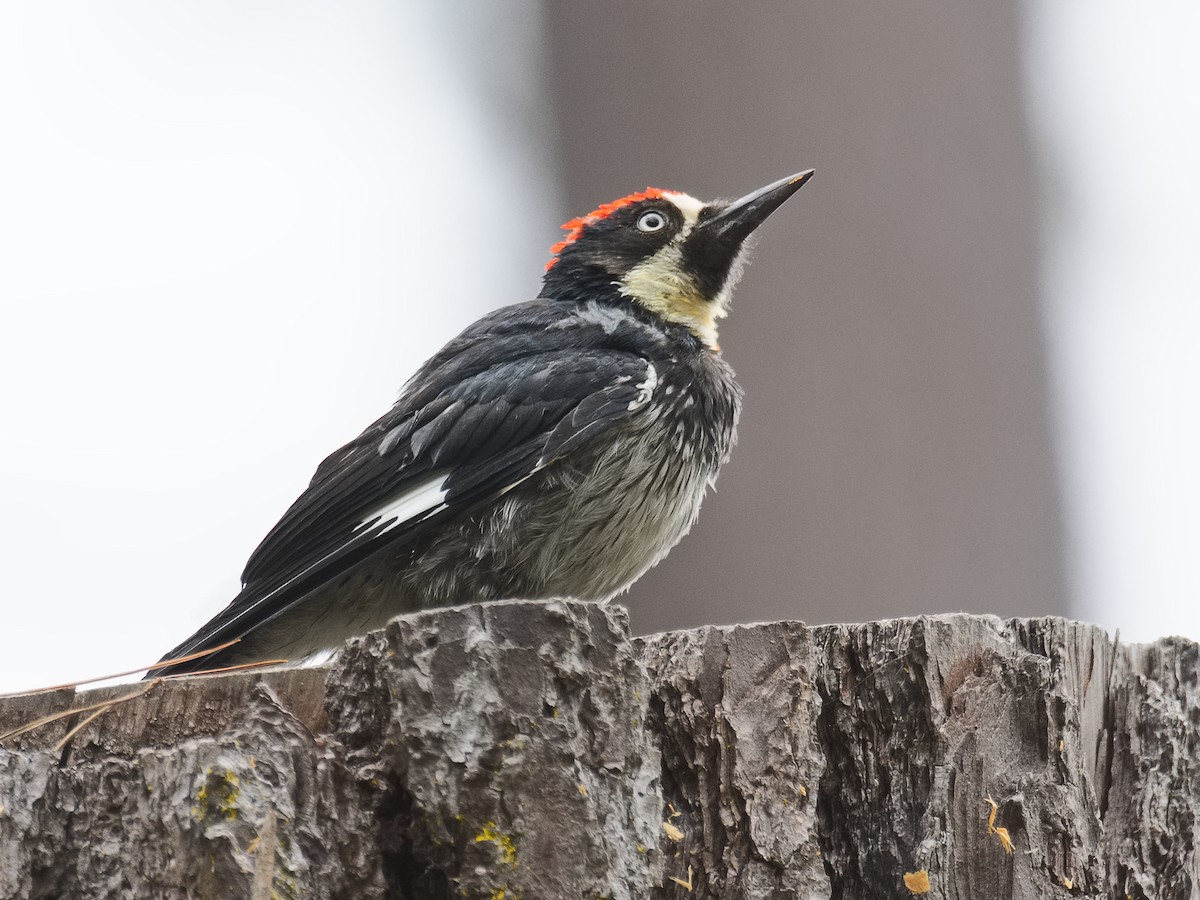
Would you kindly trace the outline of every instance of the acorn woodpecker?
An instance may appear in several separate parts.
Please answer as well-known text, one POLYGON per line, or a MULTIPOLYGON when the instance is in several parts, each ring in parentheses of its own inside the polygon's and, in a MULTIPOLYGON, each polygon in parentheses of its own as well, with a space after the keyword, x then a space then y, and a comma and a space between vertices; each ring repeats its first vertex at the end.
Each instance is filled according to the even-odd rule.
POLYGON ((732 201, 702 202, 682 193, 652 188, 624 197, 564 225, 537 299, 497 310, 466 329, 418 369, 391 410, 319 466, 309 486, 255 550, 242 574, 243 588, 226 609, 162 659, 168 660, 239 641, 206 657, 151 669, 151 677, 283 657, 294 663, 318 657, 404 612, 487 600, 570 598, 605 601, 621 593, 667 553, 689 530, 734 441, 742 394, 717 345, 717 321, 725 315, 752 231, 813 175, 811 170, 786 178, 732 201))

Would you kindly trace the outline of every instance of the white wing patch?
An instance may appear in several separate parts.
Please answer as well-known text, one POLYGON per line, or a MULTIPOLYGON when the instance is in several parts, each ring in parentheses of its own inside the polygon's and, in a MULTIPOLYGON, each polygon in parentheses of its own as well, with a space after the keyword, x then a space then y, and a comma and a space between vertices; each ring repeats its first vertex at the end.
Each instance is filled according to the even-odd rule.
POLYGON ((333 660, 337 655, 340 648, 325 648, 312 652, 312 653, 297 660, 289 660, 289 665, 300 668, 312 668, 321 666, 326 664, 333 660))
POLYGON ((649 403, 658 384, 658 376, 655 366, 648 362, 645 380, 637 384, 638 394, 628 405, 628 410, 633 411, 649 403))
POLYGON ((358 524, 359 529, 375 524, 380 524, 384 526, 381 533, 385 533, 398 525, 417 519, 444 506, 446 491, 444 487, 447 478, 446 474, 439 474, 415 485, 376 509, 358 524))

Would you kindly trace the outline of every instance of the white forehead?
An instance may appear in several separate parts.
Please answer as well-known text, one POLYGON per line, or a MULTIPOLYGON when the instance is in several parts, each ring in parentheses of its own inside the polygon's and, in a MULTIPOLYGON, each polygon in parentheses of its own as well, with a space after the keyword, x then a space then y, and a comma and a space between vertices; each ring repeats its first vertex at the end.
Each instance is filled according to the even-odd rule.
POLYGON ((683 215, 686 223, 693 224, 697 221, 699 214, 706 204, 687 194, 676 192, 664 191, 662 196, 677 207, 683 215))

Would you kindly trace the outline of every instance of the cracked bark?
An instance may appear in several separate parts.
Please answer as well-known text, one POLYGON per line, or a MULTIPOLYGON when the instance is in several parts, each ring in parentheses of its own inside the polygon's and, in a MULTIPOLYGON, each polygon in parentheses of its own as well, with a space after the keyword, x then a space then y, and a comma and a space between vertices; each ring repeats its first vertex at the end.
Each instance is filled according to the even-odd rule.
MULTIPOLYGON (((330 667, 176 680, 106 712, 77 734, 66 754, 53 748, 71 725, 64 719, 5 742, 0 751, 0 897, 27 898, 594 898, 905 898, 927 878, 930 898, 1120 897, 1191 898, 1200 894, 1193 828, 1199 803, 1197 645, 1176 638, 1140 646, 1117 645, 1096 627, 1055 619, 1000 619, 959 615, 820 627, 789 623, 702 629, 631 640, 621 608, 563 602, 497 604, 422 613, 350 644, 330 667)), ((0 701, 0 731, 130 690, 38 693, 0 701)))

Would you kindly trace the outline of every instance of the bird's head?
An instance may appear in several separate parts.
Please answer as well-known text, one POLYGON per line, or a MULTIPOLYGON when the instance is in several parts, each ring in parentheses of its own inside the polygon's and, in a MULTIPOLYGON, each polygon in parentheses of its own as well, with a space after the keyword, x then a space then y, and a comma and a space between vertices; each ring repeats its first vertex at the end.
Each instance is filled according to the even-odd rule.
POLYGON ((541 297, 578 301, 595 299, 637 303, 663 319, 684 326, 712 349, 718 349, 716 321, 726 314, 731 293, 739 275, 748 237, 764 220, 813 175, 812 169, 769 185, 736 200, 704 202, 682 193, 652 188, 603 205, 591 213, 565 223, 566 236, 552 247, 541 297))

